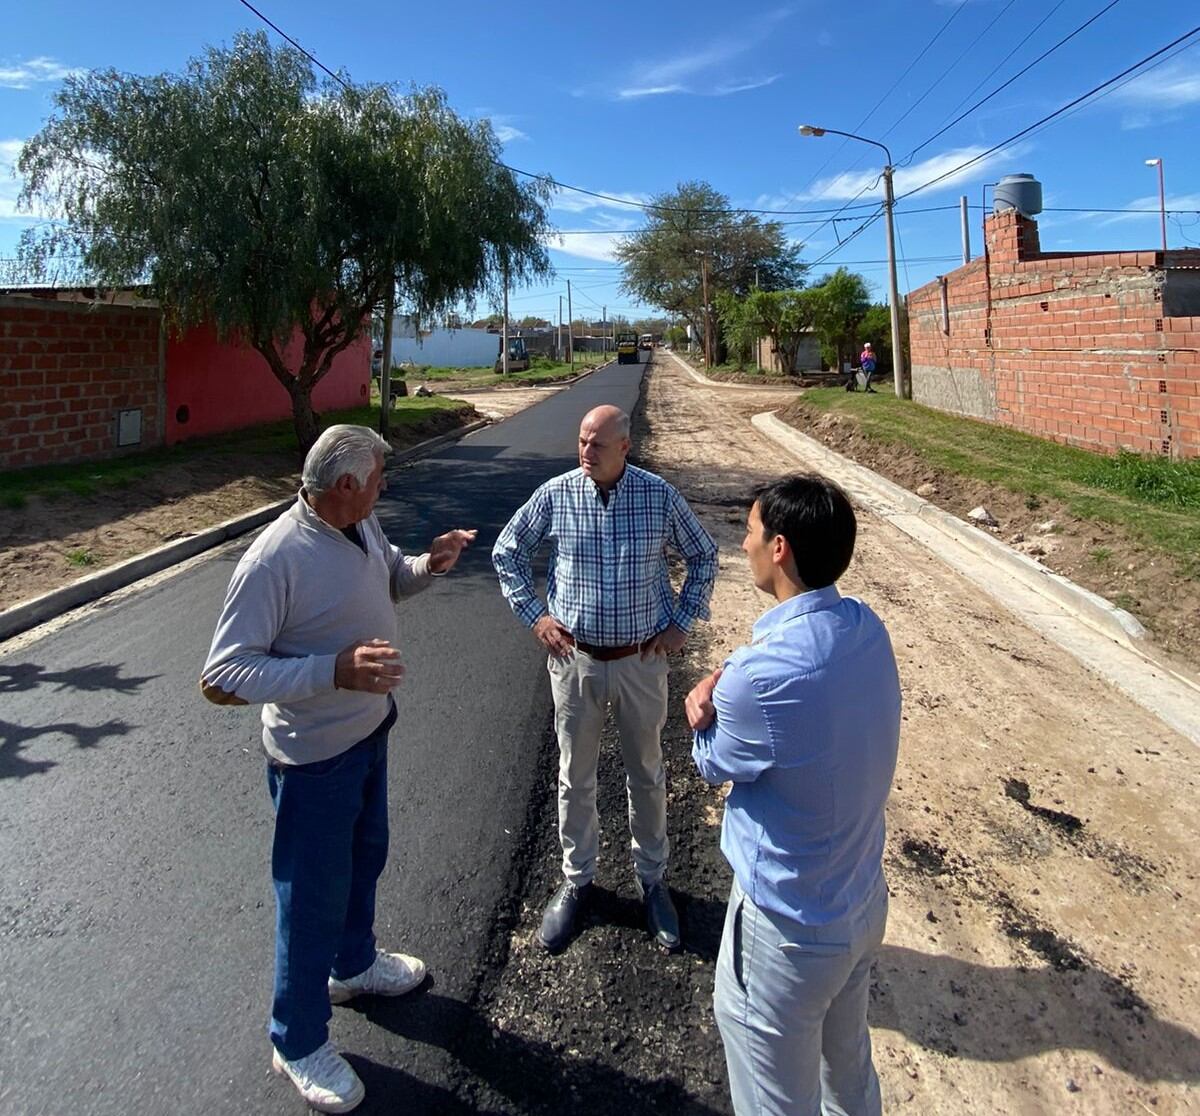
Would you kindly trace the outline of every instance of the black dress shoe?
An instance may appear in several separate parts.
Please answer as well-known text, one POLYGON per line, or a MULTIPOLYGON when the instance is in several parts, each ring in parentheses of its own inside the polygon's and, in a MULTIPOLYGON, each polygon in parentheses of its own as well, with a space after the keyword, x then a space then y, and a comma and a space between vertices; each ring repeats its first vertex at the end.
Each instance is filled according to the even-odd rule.
POLYGON ((648 929, 658 944, 668 951, 677 950, 681 944, 678 916, 670 896, 668 888, 664 881, 649 884, 638 879, 638 889, 645 904, 648 929))
POLYGON ((569 881, 564 881, 545 908, 540 929, 537 936, 542 946, 553 954, 566 947, 572 936, 577 916, 590 897, 592 887, 590 883, 578 886, 569 881))

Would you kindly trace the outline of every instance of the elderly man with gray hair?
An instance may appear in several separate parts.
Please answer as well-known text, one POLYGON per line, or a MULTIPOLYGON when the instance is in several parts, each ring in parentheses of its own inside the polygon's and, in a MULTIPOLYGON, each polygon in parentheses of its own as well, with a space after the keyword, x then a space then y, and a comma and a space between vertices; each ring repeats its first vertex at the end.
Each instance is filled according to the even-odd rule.
POLYGON ((411 558, 390 542, 372 511, 384 487, 384 459, 391 446, 368 427, 341 425, 327 428, 307 454, 298 500, 255 540, 235 569, 199 684, 206 698, 218 704, 261 704, 268 784, 276 815, 271 864, 277 906, 274 991, 270 1030, 275 1071, 290 1078, 310 1106, 326 1112, 348 1112, 364 1098, 363 1082, 327 1039, 331 1007, 360 994, 399 995, 423 983, 426 967, 418 958, 377 950, 373 931, 376 885, 388 855, 387 737, 398 713, 391 692, 402 679, 394 602, 427 588, 432 578, 450 571, 476 531, 455 529, 434 539, 427 553, 411 558))

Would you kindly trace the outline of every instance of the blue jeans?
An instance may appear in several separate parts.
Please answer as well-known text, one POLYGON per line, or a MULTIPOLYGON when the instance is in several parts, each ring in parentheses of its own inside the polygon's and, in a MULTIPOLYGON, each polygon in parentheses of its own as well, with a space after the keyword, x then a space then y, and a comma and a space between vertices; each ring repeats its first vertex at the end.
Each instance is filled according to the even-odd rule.
POLYGON ((734 1111, 739 1116, 879 1116, 881 1109, 879 1084, 872 1062, 867 1016, 871 965, 883 937, 887 914, 887 890, 881 876, 874 893, 859 911, 840 924, 812 928, 758 908, 734 879, 716 971, 714 1009, 724 1044, 734 1111))
POLYGON ((331 1012, 327 986, 329 975, 345 980, 366 970, 375 960, 374 922, 376 885, 386 862, 388 843, 387 780, 387 739, 396 712, 394 707, 374 733, 332 759, 296 766, 267 765, 268 785, 276 813, 272 858, 272 875, 276 899, 275 975, 270 1036, 274 1045, 288 1061, 304 1057, 326 1043, 331 1012))

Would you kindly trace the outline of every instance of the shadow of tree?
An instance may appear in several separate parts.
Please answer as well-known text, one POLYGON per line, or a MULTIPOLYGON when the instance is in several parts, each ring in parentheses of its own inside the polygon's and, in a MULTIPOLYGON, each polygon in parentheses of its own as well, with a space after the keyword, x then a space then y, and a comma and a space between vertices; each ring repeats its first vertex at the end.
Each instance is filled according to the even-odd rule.
POLYGON ((58 691, 71 690, 85 692, 111 692, 132 695, 148 682, 154 680, 159 675, 121 677, 121 664, 95 663, 60 671, 51 671, 36 663, 0 664, 0 693, 29 691, 41 685, 54 685, 58 691))
POLYGON ((78 749, 93 749, 108 737, 128 735, 136 727, 119 720, 112 720, 96 726, 88 726, 73 722, 60 722, 34 727, 26 727, 0 720, 0 780, 43 773, 58 765, 54 760, 27 760, 21 754, 31 740, 58 734, 72 737, 78 749))
POLYGON ((1160 1018, 1127 984, 1090 965, 1073 968, 990 967, 943 955, 929 955, 902 947, 885 945, 877 958, 871 1012, 871 1025, 897 1031, 925 1048, 958 1057, 987 1062, 1014 1061, 1051 1050, 1089 1050, 1123 1072, 1145 1082, 1200 1082, 1200 1038, 1185 1028, 1160 1018))

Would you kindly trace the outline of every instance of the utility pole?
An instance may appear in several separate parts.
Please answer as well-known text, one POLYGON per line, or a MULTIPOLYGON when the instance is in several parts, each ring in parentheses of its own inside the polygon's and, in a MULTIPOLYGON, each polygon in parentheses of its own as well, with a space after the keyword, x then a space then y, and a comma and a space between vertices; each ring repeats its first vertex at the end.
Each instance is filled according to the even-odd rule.
POLYGON ((508 269, 506 260, 503 269, 503 283, 504 287, 502 333, 501 345, 502 349, 501 362, 502 374, 507 377, 509 370, 509 348, 508 325, 509 314, 508 299, 508 269))
POLYGON ((571 282, 568 278, 567 283, 568 315, 568 351, 569 359, 572 369, 574 364, 573 333, 573 317, 571 293, 571 282))
POLYGON ((888 253, 890 320, 893 360, 894 390, 897 397, 907 399, 911 397, 905 369, 903 350, 903 340, 900 329, 900 315, 893 218, 894 203, 893 169, 890 158, 883 171, 885 190, 885 215, 888 253))
POLYGON ((706 371, 712 368, 712 358, 710 336, 710 322, 707 275, 707 256, 701 253, 702 291, 704 322, 704 348, 706 371))
POLYGON ((562 363, 563 355, 562 322, 563 322, 562 313, 562 295, 558 295, 558 327, 556 339, 557 343, 556 355, 559 362, 562 363))
POLYGON ((386 440, 389 436, 390 405, 391 401, 390 378, 394 314, 395 282, 393 271, 389 265, 387 287, 385 297, 380 381, 381 397, 381 407, 379 429, 381 436, 386 440))
POLYGON ((960 197, 962 244, 962 256, 964 265, 969 263, 971 259, 968 197, 964 195, 960 197))
POLYGON ((606 357, 608 349, 608 335, 607 306, 602 306, 602 355, 606 357))

